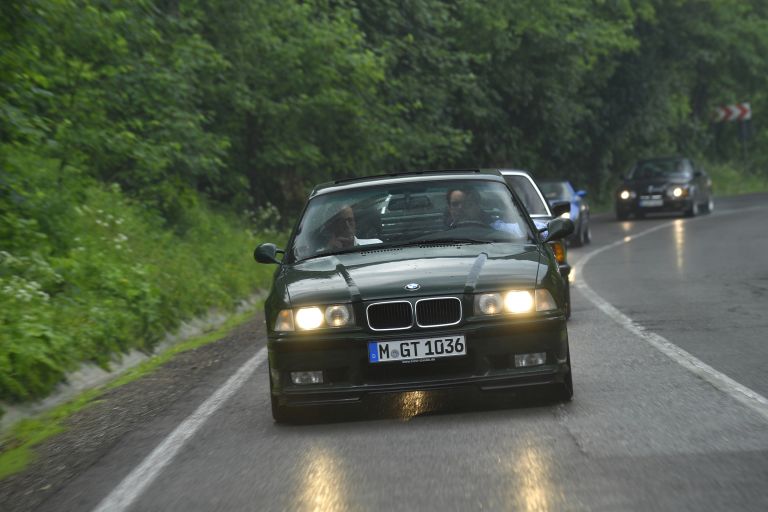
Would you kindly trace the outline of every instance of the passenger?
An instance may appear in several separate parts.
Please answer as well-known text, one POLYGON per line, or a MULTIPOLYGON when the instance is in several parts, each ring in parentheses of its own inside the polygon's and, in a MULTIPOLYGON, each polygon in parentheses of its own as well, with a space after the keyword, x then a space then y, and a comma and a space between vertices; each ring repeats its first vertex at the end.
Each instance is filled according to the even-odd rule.
POLYGON ((356 237, 356 222, 353 210, 350 206, 344 205, 341 210, 328 221, 328 225, 329 237, 326 246, 326 250, 340 250, 362 245, 381 243, 381 239, 361 239, 356 237))

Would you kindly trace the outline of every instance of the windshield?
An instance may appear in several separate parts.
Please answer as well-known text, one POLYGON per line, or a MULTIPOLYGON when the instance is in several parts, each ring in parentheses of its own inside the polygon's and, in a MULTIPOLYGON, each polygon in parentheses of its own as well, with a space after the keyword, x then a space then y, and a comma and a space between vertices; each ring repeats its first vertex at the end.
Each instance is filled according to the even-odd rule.
POLYGON ((630 179, 641 180, 664 178, 686 178, 692 176, 692 169, 689 161, 685 159, 656 159, 637 162, 630 175, 630 179))
POLYGON ((570 201, 573 194, 571 189, 566 182, 539 182, 539 187, 547 200, 563 200, 570 201))
POLYGON ((534 239, 524 214, 515 204, 508 189, 500 182, 473 180, 430 180, 351 188, 319 195, 309 201, 287 253, 293 262, 316 256, 361 250, 361 248, 381 248, 386 246, 444 242, 482 243, 497 242, 527 242, 534 239))
POLYGON ((515 192, 520 198, 530 215, 549 215, 547 207, 530 179, 523 175, 505 175, 504 177, 507 183, 515 192))

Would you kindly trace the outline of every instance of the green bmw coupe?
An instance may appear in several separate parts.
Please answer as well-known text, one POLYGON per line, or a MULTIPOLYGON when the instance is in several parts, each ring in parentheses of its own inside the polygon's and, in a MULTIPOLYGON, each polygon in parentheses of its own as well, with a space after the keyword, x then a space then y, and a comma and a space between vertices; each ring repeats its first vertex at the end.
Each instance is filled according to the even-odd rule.
POLYGON ((548 241, 563 238, 573 231, 573 223, 565 218, 549 221, 545 237, 537 230, 518 197, 508 187, 500 173, 494 170, 462 171, 429 171, 370 177, 323 184, 314 189, 284 251, 269 242, 257 246, 254 256, 258 262, 279 264, 264 308, 267 326, 272 414, 279 423, 296 417, 302 406, 356 402, 368 394, 464 387, 496 391, 524 386, 551 385, 567 401, 573 393, 565 310, 565 285, 548 241))

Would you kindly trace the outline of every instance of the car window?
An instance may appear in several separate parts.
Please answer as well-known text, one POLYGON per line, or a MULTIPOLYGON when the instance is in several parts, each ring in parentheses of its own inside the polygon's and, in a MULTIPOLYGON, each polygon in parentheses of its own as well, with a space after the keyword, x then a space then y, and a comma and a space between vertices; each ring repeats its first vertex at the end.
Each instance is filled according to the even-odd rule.
POLYGON ((637 162, 631 171, 630 178, 637 180, 679 178, 691 178, 693 171, 690 162, 686 159, 654 159, 652 160, 642 160, 637 162))
POLYGON ((554 182, 544 181, 537 184, 547 200, 559 200, 570 201, 574 194, 571 188, 567 182, 554 182))
POLYGON ((309 201, 288 250, 291 259, 297 261, 320 255, 352 250, 358 247, 374 247, 418 241, 442 240, 456 238, 484 242, 526 242, 534 238, 523 212, 513 202, 508 189, 500 182, 476 180, 447 180, 443 179, 351 188, 320 194, 309 201), (466 196, 466 205, 462 207, 468 218, 452 216, 447 198, 450 192, 457 199, 457 190, 466 196), (340 232, 346 232, 346 244, 333 242, 343 237, 340 232))
POLYGON ((535 187, 527 177, 522 175, 505 175, 504 177, 509 186, 520 198, 530 215, 548 215, 547 207, 535 187))

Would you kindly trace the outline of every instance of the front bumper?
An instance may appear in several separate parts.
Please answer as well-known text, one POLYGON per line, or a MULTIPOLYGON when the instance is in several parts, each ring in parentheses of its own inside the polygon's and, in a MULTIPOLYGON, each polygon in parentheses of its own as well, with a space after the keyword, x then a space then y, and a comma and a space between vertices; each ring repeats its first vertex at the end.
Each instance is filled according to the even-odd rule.
POLYGON ((359 332, 345 334, 324 332, 310 335, 270 337, 268 344, 272 396, 283 406, 355 402, 369 394, 467 387, 485 391, 562 382, 568 370, 568 342, 565 318, 559 314, 544 318, 511 320, 508 316, 493 321, 470 322, 451 328, 403 332, 387 335, 359 332), (464 333, 466 339, 467 355, 411 363, 368 363, 368 341, 402 340, 464 333), (296 385, 290 381, 290 371, 323 371, 324 382, 320 384, 296 385), (514 354, 547 352, 545 365, 527 368, 516 368, 514 354))
POLYGON ((660 197, 641 198, 641 196, 627 200, 616 199, 616 212, 619 214, 629 214, 638 212, 649 213, 678 212, 683 212, 689 210, 693 203, 693 197, 677 198, 670 198, 666 196, 660 197))

